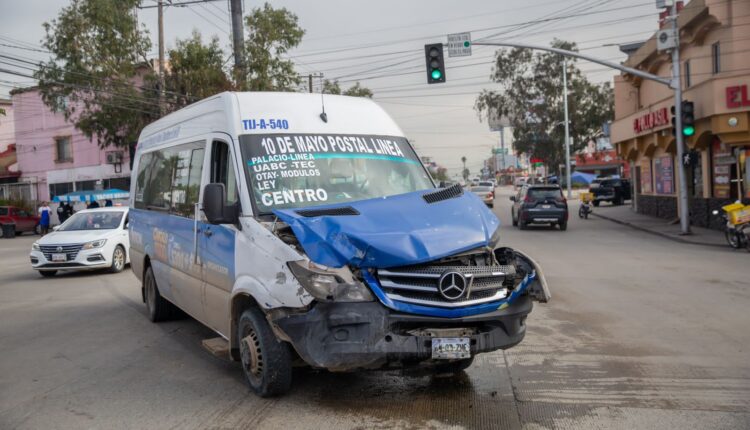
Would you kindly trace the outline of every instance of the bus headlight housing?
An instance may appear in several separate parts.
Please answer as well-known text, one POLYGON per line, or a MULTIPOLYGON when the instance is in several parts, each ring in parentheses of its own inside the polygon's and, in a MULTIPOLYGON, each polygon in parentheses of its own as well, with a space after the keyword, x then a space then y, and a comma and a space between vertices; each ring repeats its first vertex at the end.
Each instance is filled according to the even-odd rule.
POLYGON ((299 261, 289 262, 288 266, 296 278, 306 291, 319 301, 332 302, 366 302, 373 301, 374 297, 366 285, 355 279, 347 268, 337 269, 332 269, 317 265, 309 261, 299 261))

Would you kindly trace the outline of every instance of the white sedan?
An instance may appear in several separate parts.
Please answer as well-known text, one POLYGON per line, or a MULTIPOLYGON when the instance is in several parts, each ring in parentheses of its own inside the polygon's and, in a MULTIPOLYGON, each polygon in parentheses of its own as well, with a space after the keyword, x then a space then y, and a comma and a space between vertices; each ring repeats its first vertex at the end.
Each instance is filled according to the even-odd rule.
POLYGON ((120 273, 129 262, 128 212, 127 207, 105 207, 85 210, 76 213, 52 232, 44 236, 32 245, 30 256, 32 268, 39 271, 42 276, 49 277, 54 276, 58 270, 86 270, 108 268, 111 272, 120 273))

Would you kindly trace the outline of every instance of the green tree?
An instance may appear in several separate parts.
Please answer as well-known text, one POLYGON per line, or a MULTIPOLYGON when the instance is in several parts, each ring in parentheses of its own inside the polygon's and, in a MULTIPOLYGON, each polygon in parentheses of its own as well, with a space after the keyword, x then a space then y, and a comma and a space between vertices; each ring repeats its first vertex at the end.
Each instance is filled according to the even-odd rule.
POLYGON ((169 68, 165 76, 166 99, 170 110, 176 110, 195 101, 232 89, 233 85, 223 68, 224 58, 223 52, 219 45, 218 37, 214 36, 208 44, 204 44, 199 31, 195 30, 190 38, 183 40, 178 40, 174 49, 169 50, 168 55, 169 68))
MULTIPOLYGON (((513 129, 516 152, 543 159, 549 166, 557 166, 564 161, 564 119, 562 57, 552 53, 534 53, 526 49, 498 50, 491 80, 500 85, 500 91, 484 90, 476 99, 475 108, 481 118, 499 114, 507 116, 513 129)), ((568 59, 568 96, 571 144, 571 153, 579 150, 600 134, 602 124, 613 118, 613 93, 608 83, 599 85, 589 82, 577 67, 575 59, 568 59)), ((552 46, 563 49, 576 50, 575 43, 554 40, 552 46)))
POLYGON ((245 18, 248 34, 245 46, 247 76, 245 89, 253 91, 293 91, 301 81, 292 61, 283 59, 283 55, 300 43, 305 31, 299 27, 297 17, 285 8, 275 9, 266 2, 262 8, 254 8, 251 13, 245 18))
POLYGON ((324 80, 323 85, 323 92, 326 94, 334 94, 341 95, 341 94, 349 96, 373 98, 373 92, 368 88, 361 86, 359 82, 358 82, 353 86, 342 92, 340 85, 338 80, 332 81, 328 80, 324 80))
POLYGON ((43 40, 43 47, 52 53, 52 59, 40 65, 40 70, 34 74, 39 81, 39 90, 45 105, 59 111, 89 138, 97 138, 101 146, 125 147, 135 142, 142 127, 158 116, 158 107, 152 90, 144 92, 132 83, 140 76, 149 73, 147 55, 152 45, 144 26, 139 26, 133 11, 139 0, 72 0, 70 5, 62 9, 57 18, 43 24, 46 34, 43 40))

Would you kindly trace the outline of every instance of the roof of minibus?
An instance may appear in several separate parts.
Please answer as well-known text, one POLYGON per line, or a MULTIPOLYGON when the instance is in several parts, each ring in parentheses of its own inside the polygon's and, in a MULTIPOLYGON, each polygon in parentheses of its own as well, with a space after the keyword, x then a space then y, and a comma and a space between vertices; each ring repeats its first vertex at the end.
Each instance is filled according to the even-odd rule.
POLYGON ((143 129, 139 139, 138 150, 144 150, 178 139, 214 132, 224 132, 236 136, 243 134, 342 134, 404 136, 403 132, 383 108, 369 98, 289 92, 224 92, 195 103, 161 118, 143 129), (324 106, 327 122, 320 118, 324 106))

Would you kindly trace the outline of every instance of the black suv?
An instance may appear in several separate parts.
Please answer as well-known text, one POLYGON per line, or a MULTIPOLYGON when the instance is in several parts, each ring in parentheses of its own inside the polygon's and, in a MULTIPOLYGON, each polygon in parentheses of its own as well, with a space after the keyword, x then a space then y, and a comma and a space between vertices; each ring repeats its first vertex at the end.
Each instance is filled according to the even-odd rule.
POLYGON ((523 230, 528 224, 537 223, 547 223, 554 226, 558 225, 563 232, 567 228, 568 214, 567 202, 563 195, 560 187, 556 185, 528 185, 521 188, 517 195, 509 197, 514 202, 511 209, 513 226, 518 226, 523 230))
POLYGON ((627 200, 631 199, 631 185, 629 179, 609 178, 598 178, 591 182, 589 189, 594 196, 593 204, 598 207, 601 201, 608 201, 615 205, 622 205, 627 200))

